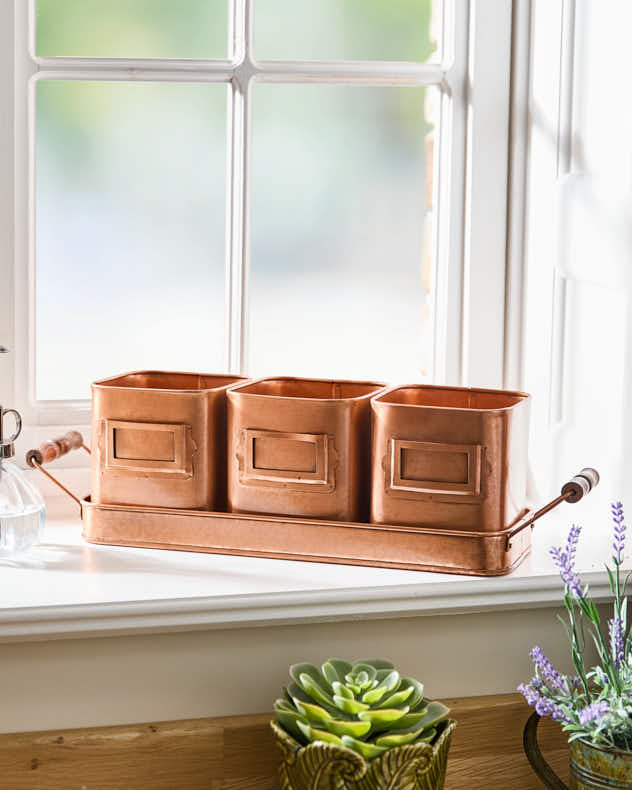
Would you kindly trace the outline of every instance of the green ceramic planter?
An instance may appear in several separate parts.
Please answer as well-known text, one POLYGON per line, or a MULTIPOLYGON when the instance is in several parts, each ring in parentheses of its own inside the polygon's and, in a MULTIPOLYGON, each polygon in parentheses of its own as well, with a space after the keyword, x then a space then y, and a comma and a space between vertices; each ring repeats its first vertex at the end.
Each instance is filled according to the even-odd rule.
POLYGON ((275 722, 270 722, 283 758, 280 767, 280 786, 282 790, 443 790, 445 780, 449 747, 456 722, 449 719, 442 724, 440 733, 434 744, 417 743, 393 748, 375 759, 367 761, 353 750, 335 744, 316 742, 303 747, 275 722))

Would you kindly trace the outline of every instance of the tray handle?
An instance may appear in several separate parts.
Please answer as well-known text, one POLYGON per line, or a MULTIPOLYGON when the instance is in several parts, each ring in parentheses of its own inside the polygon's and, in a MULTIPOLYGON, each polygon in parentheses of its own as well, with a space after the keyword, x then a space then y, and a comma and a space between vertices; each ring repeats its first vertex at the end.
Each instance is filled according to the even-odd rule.
POLYGON ((63 456, 75 449, 82 449, 90 454, 90 449, 85 445, 82 434, 79 431, 71 430, 62 436, 45 442, 37 448, 29 450, 26 454, 26 461, 28 465, 33 468, 37 468, 57 485, 62 490, 73 499, 81 506, 81 501, 55 477, 42 467, 43 465, 63 456))
POLYGON ((590 467, 586 467, 562 486, 560 495, 518 524, 508 533, 506 547, 508 551, 511 546, 511 539, 517 534, 529 526, 533 526, 534 522, 564 501, 571 503, 576 503, 593 490, 598 485, 600 478, 598 471, 590 467))

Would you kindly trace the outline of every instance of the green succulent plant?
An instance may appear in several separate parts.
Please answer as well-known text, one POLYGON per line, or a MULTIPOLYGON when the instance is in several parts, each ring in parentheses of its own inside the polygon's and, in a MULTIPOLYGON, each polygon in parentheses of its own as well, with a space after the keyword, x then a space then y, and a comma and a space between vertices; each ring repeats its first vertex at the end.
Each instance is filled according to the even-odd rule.
POLYGON ((440 702, 425 700, 423 685, 413 678, 402 678, 391 662, 380 659, 358 660, 352 663, 331 657, 319 668, 308 663, 295 664, 289 668, 292 681, 284 691, 284 698, 275 701, 276 722, 302 746, 317 741, 337 744, 354 750, 367 760, 379 757, 391 748, 419 742, 432 743, 437 735, 437 725, 449 715, 449 709, 440 702))

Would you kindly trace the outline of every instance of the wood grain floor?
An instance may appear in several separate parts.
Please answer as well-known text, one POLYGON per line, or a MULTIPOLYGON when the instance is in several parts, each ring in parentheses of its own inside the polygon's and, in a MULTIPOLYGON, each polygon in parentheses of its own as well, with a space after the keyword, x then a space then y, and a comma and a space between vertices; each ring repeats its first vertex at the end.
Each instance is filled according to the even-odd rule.
MULTIPOLYGON (((0 735, 0 787, 4 790, 276 790, 277 755, 268 725, 269 714, 144 724, 61 731, 0 735)), ((522 752, 522 728, 530 712, 519 695, 500 695, 449 700, 458 724, 450 756, 446 790, 485 790, 491 788, 518 790, 536 790, 543 787, 533 774, 522 752)), ((559 727, 549 721, 540 725, 542 751, 560 776, 567 780, 568 748, 559 727)))

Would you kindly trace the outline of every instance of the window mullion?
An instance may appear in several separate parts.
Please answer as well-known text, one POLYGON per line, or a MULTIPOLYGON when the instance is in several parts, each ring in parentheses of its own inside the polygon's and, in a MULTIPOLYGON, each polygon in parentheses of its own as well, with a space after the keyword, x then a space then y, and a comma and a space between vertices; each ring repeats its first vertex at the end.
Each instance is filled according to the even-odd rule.
POLYGON ((227 259, 226 312, 227 360, 230 372, 242 372, 245 366, 245 353, 246 293, 249 243, 247 238, 248 228, 247 218, 248 214, 250 127, 250 87, 234 79, 231 88, 228 153, 227 259))
MULTIPOLYGON (((237 65, 232 74, 228 131, 227 184, 226 303, 226 320, 227 364, 230 372, 243 372, 246 366, 247 322, 247 285, 249 262, 249 226, 248 222, 250 177, 249 169, 251 138, 250 82, 251 71, 237 65)), ((232 46, 235 63, 242 64, 249 61, 251 44, 251 23, 252 11, 249 0, 233 0, 231 4, 232 34, 232 46)))
POLYGON ((364 84, 384 86, 411 86, 440 85, 448 78, 448 74, 440 65, 430 64, 381 61, 259 61, 252 61, 259 79, 268 82, 320 82, 350 84, 364 84))
POLYGON ((468 115, 466 178, 464 289, 462 383, 474 386, 502 386, 504 355, 508 158, 512 9, 510 4, 499 4, 494 0, 476 0, 476 12, 470 21, 469 64, 467 107, 468 115), (495 43, 490 47, 491 35, 495 43))
POLYGON ((242 218, 241 229, 241 252, 238 285, 239 289, 239 373, 245 373, 248 368, 248 313, 249 309, 248 288, 250 269, 251 238, 250 217, 251 167, 252 132, 252 82, 250 78, 243 87, 242 139, 241 160, 242 171, 241 190, 241 214, 242 218))
POLYGON ((87 65, 74 64, 62 67, 57 64, 53 67, 46 67, 40 66, 38 72, 38 79, 103 81, 156 82, 166 82, 225 83, 231 80, 233 72, 232 65, 215 70, 191 71, 178 71, 165 66, 159 69, 143 69, 120 66, 109 68, 104 68, 94 63, 87 65))

